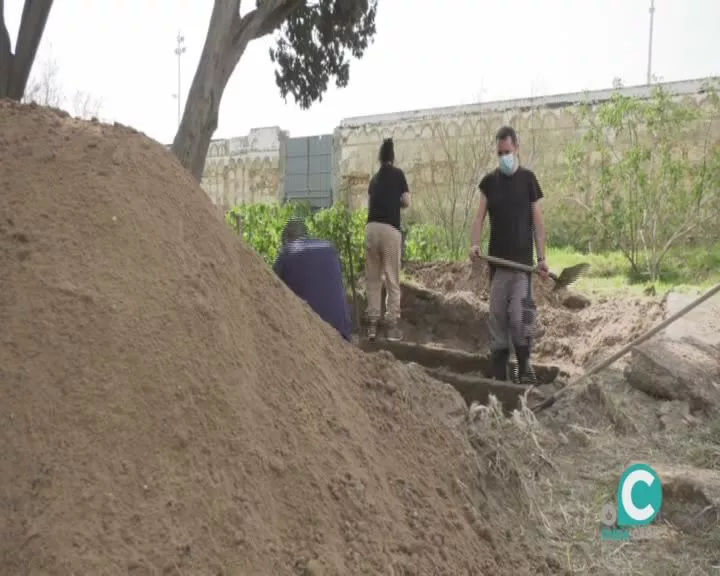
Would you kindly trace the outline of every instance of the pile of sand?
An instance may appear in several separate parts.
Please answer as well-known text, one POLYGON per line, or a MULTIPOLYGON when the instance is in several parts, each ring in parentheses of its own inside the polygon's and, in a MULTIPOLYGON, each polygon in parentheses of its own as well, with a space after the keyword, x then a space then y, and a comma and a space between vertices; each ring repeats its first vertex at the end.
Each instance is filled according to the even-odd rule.
POLYGON ((162 146, 131 130, 72 120, 54 111, 0 102, 0 446, 0 574, 225 574, 538 574, 535 556, 492 518, 477 516, 483 506, 467 440, 439 414, 438 394, 449 404, 462 402, 456 394, 420 377, 411 382, 346 343, 282 285, 256 255, 235 238, 201 189, 162 146))

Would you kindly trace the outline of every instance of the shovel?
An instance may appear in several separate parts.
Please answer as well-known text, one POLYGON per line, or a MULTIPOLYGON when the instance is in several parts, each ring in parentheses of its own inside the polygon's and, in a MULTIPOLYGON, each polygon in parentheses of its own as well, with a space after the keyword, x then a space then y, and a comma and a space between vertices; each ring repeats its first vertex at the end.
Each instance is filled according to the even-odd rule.
MULTIPOLYGON (((559 275, 549 272, 549 277, 555 282, 554 290, 566 288, 572 284, 583 274, 589 269, 589 263, 582 263, 563 269, 559 275)), ((480 255, 479 258, 488 262, 501 266, 530 273, 539 273, 538 269, 534 267, 507 260, 500 258, 487 255, 480 255)))

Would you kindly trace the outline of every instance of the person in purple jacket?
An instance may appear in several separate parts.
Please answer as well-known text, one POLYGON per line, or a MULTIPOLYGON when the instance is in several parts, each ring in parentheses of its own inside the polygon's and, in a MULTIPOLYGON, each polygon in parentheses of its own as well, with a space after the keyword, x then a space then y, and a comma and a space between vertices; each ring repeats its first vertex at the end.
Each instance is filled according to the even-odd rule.
POLYGON ((302 299, 326 322, 335 328, 347 341, 351 341, 352 329, 349 307, 343 283, 341 262, 337 250, 330 242, 308 237, 307 227, 302 219, 291 219, 285 227, 282 234, 282 248, 272 268, 278 276, 298 297, 302 299))

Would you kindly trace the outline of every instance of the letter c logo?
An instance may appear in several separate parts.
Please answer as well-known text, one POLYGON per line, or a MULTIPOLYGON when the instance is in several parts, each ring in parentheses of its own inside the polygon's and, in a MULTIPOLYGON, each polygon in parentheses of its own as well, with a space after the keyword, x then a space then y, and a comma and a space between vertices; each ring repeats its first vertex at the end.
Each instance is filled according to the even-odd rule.
POLYGON ((656 471, 646 464, 635 464, 626 469, 619 484, 617 497, 618 503, 618 526, 639 526, 646 525, 652 522, 659 512, 662 504, 662 487, 660 478, 656 471))

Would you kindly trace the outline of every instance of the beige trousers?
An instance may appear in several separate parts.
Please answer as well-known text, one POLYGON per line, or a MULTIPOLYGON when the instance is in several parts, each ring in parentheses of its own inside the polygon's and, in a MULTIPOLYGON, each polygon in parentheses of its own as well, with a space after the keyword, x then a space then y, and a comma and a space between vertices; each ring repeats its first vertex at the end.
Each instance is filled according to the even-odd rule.
POLYGON ((366 227, 367 242, 366 265, 366 285, 368 300, 367 319, 372 322, 377 322, 381 316, 383 278, 384 277, 387 294, 387 307, 386 320, 390 323, 398 322, 400 315, 400 290, 399 277, 401 262, 401 252, 402 236, 399 230, 390 225, 376 222, 369 222, 366 227))

